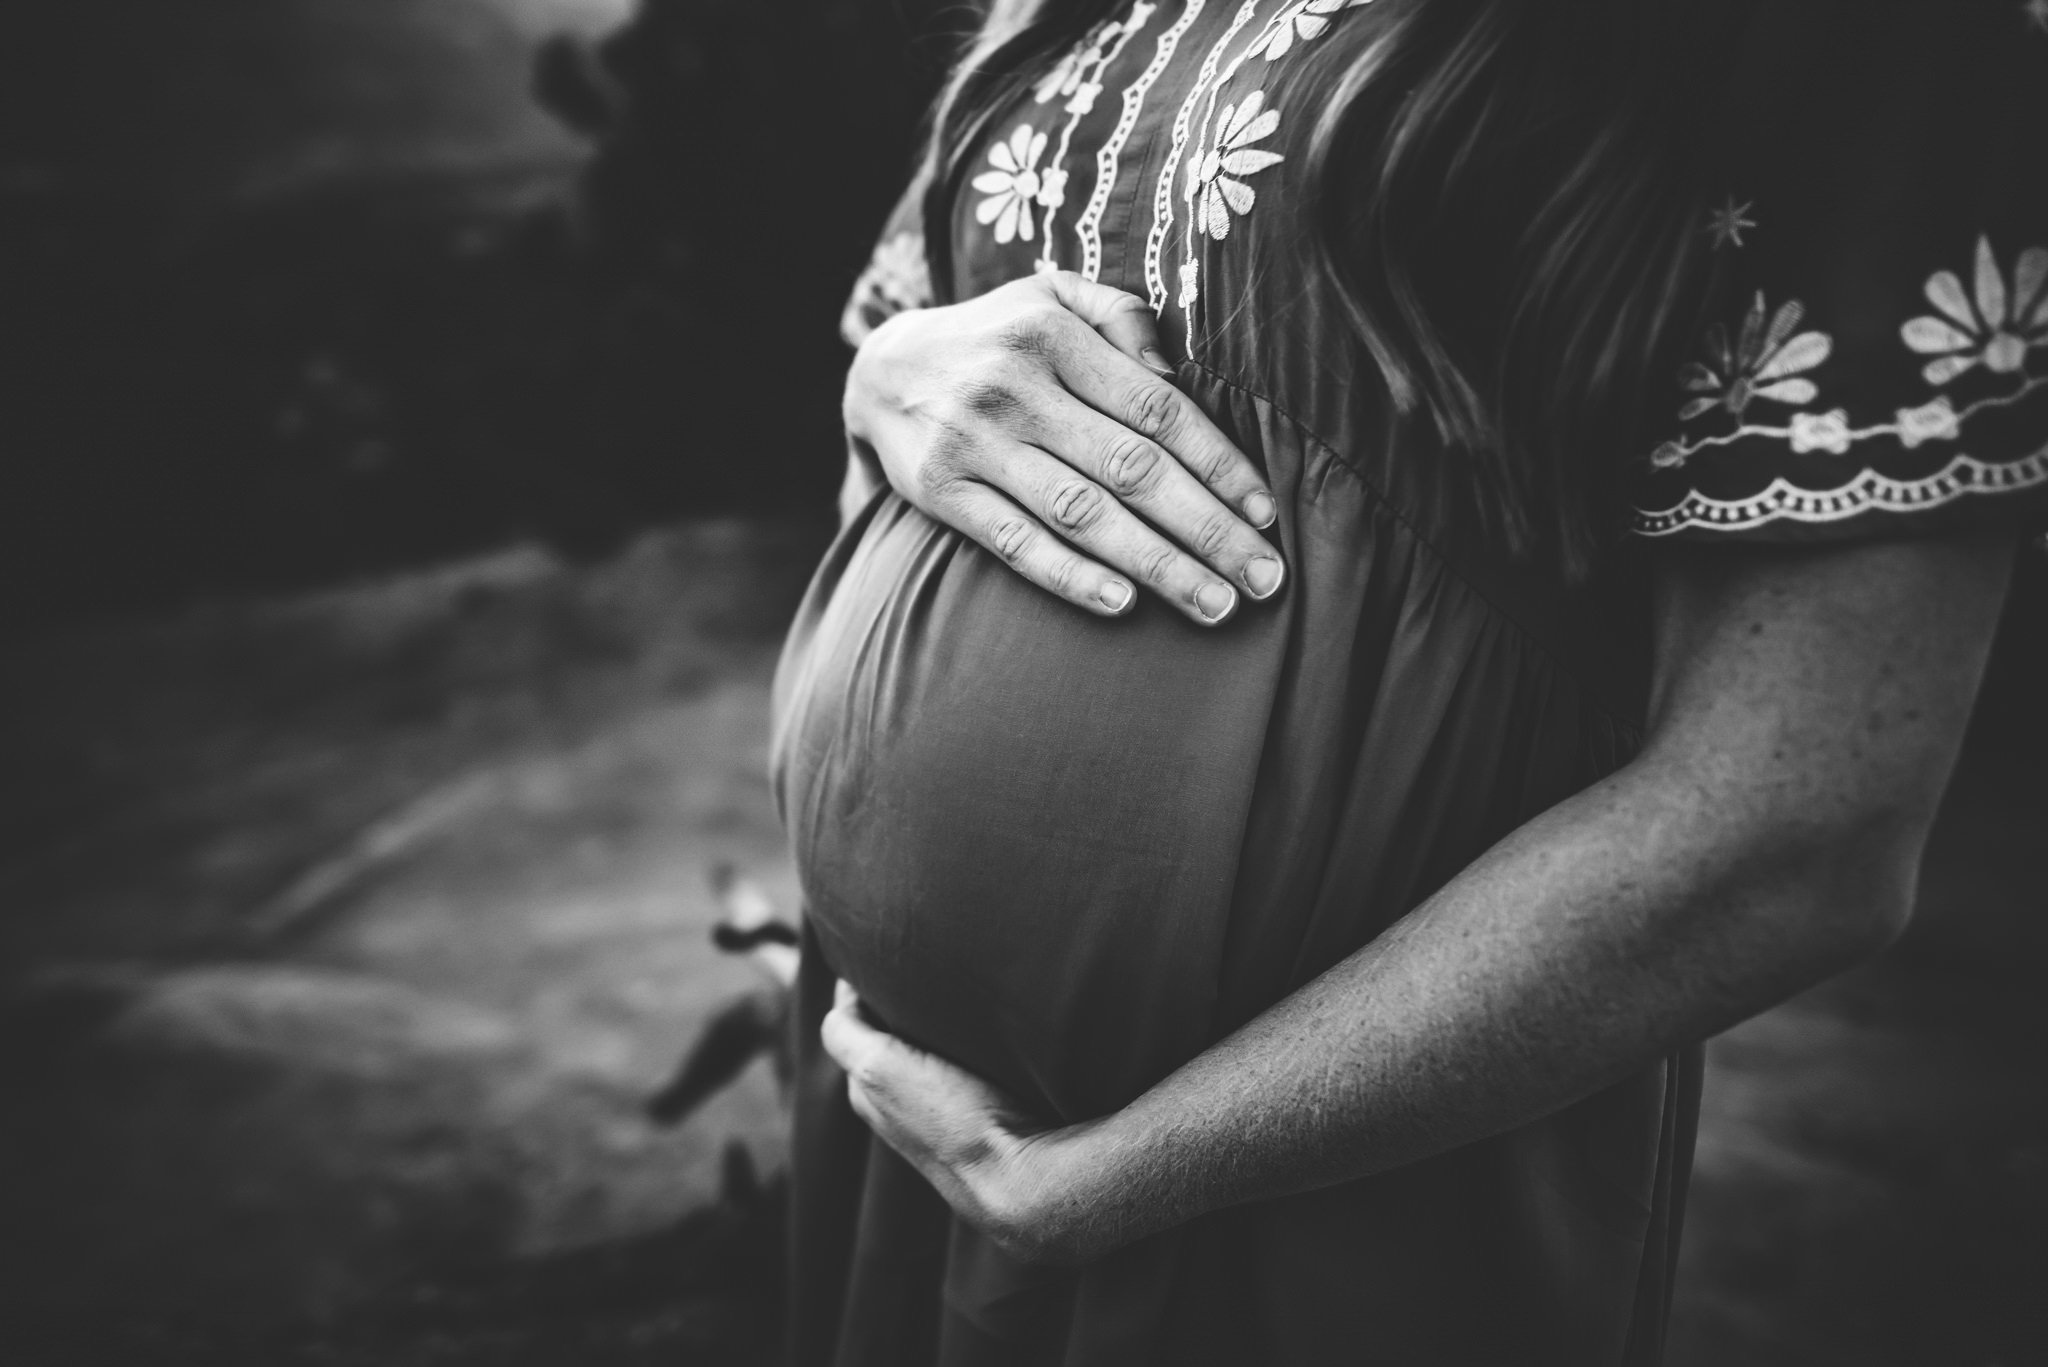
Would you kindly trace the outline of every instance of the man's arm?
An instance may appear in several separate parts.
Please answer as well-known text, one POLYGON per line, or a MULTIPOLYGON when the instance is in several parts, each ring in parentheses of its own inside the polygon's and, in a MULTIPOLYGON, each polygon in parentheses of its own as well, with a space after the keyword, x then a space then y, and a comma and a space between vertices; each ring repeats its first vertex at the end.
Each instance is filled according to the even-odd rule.
POLYGON ((1865 958, 1892 940, 1910 915, 1920 853, 1960 744, 2006 589, 2009 542, 1921 541, 1822 549, 1726 548, 1666 551, 1657 573, 1657 660, 1650 735, 1643 753, 1624 769, 1517 830, 1377 940, 1172 1075, 1122 1112, 1082 1126, 1039 1132, 975 1079, 866 1026, 849 1003, 827 1021, 827 1040, 849 1070, 855 1107, 966 1216, 1019 1250, 1060 1261, 1090 1257, 1214 1209, 1366 1176, 1503 1131, 1550 1113, 1865 958))

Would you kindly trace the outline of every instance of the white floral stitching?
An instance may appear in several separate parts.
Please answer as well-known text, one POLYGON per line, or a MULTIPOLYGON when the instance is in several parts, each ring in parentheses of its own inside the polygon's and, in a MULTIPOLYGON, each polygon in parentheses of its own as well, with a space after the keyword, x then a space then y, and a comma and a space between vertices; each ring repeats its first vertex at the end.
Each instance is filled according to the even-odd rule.
POLYGON ((1163 247, 1174 221, 1173 192, 1190 134, 1194 109, 1212 81, 1228 47, 1255 16, 1261 0, 1245 0, 1230 25, 1206 55, 1195 80, 1173 120, 1171 147, 1155 187, 1154 216, 1147 238, 1144 267, 1150 305, 1155 313, 1163 312, 1168 298, 1163 273, 1163 247))
POLYGON ((1037 99, 1042 103, 1063 94, 1069 97, 1064 107, 1068 115, 1051 162, 1060 192, 1058 199, 1039 201, 1044 207, 1041 267, 1055 266, 1054 218, 1065 197, 1066 165, 1074 132, 1101 93, 1101 77, 1156 11, 1157 6, 1149 0, 1139 0, 1125 19, 1101 24, 1040 84, 1037 99))
POLYGON ((2019 254, 2009 285, 1986 236, 1979 236, 1975 261, 1974 300, 1965 294, 1960 280, 1952 271, 1939 271, 1927 281, 1924 293, 1943 317, 1916 316, 1901 328, 1903 340, 1915 353, 1937 356, 1922 373, 1929 385, 1942 386, 1980 364, 1996 374, 2012 374, 2025 369, 2029 350, 2048 345, 2048 248, 2032 247, 2019 254))
POLYGON ((1746 245, 1742 234, 1758 229, 1759 224, 1748 216, 1754 207, 1753 202, 1739 202, 1730 194, 1724 206, 1711 212, 1704 232, 1713 238, 1713 248, 1717 251, 1729 245, 1742 250, 1746 245))
MULTIPOLYGON (((1961 441, 1968 420, 1987 410, 2013 407, 2048 388, 2048 374, 2032 374, 2028 364, 2034 350, 2048 348, 2048 248, 2030 247, 2020 253, 2009 276, 2001 269, 1987 236, 1978 237, 1971 292, 1951 270, 1936 271, 1923 290, 1939 315, 1911 318, 1899 331, 1907 348, 1934 357, 1921 372, 1930 387, 1942 388, 1973 369, 2018 377, 2013 387, 1958 408, 1948 394, 1896 412, 1892 421, 1853 428, 1844 409, 1794 413, 1783 427, 1741 421, 1745 410, 1755 400, 1804 405, 1819 396, 1818 386, 1800 375, 1829 359, 1833 340, 1825 333, 1792 334, 1805 314, 1797 300, 1781 306, 1765 325, 1765 296, 1757 294, 1734 347, 1718 324, 1706 337, 1709 363, 1691 362, 1681 372, 1681 385, 1695 394, 1678 415, 1686 423, 1721 408, 1737 418, 1734 430, 1705 437, 1664 442, 1648 458, 1655 469, 1678 468, 1700 452, 1756 437, 1787 440, 1794 452, 1845 455, 1858 443, 1888 437, 1909 451, 1933 441, 1961 441)), ((1903 511, 1939 506, 1970 494, 2011 492, 2048 482, 2048 447, 2020 460, 2001 464, 1959 454, 1940 471, 1918 479, 1896 479, 1865 468, 1843 485, 1827 490, 1803 489, 1780 477, 1755 496, 1723 501, 1691 490, 1676 506, 1660 511, 1635 509, 1633 530, 1654 537, 1695 526, 1742 531, 1780 518, 1806 522, 1836 521, 1875 508, 1903 511)))
POLYGON ((994 224, 994 241, 1003 245, 1019 237, 1029 242, 1034 236, 1033 203, 1057 203, 1063 194, 1065 172, 1049 169, 1041 175, 1038 164, 1048 138, 1027 123, 1019 125, 1007 140, 995 143, 986 156, 992 167, 973 178, 971 188, 987 196, 977 208, 975 218, 983 225, 994 224))
POLYGON ((1097 152, 1097 179, 1076 229, 1082 252, 1080 273, 1089 280, 1099 279, 1102 261, 1100 225, 1114 189, 1122 151, 1135 130, 1146 96, 1170 63, 1181 38, 1204 9, 1206 0, 1189 0, 1179 18, 1158 38, 1153 59, 1133 84, 1123 91, 1121 115, 1109 138, 1097 152))
MULTIPOLYGON (((1264 108, 1265 91, 1258 90, 1217 112, 1222 90, 1254 56, 1272 62, 1299 41, 1304 44, 1328 32, 1338 12, 1373 2, 1369 0, 1290 0, 1262 28, 1260 32, 1212 82, 1199 83, 1181 112, 1185 117, 1197 97, 1206 94, 1207 103, 1201 123, 1202 158, 1189 164, 1185 190, 1189 219, 1183 230, 1183 252, 1176 303, 1184 315, 1190 343, 1194 332, 1193 308, 1200 294, 1198 240, 1205 235, 1219 242, 1228 236, 1232 214, 1250 213, 1256 193, 1241 179, 1285 160, 1281 154, 1248 147, 1274 133, 1281 119, 1277 110, 1264 108)), ((1148 284, 1154 287, 1154 311, 1164 309, 1163 270, 1148 252, 1148 284)), ((1184 149, 1177 119, 1175 148, 1162 175, 1161 187, 1164 191, 1184 149)), ((1162 217, 1171 224, 1170 208, 1162 217)))
POLYGON ((1844 520, 1872 510, 1905 512, 1930 510, 1972 495, 2012 493, 2048 484, 2048 446, 2018 461, 1988 462, 1960 453, 1940 471, 1919 479, 1898 480, 1866 468, 1845 485, 1830 490, 1805 490, 1779 477, 1760 493, 1744 499, 1718 500, 1692 490, 1677 506, 1658 512, 1637 509, 1632 524, 1634 533, 1649 537, 1665 536, 1694 526, 1738 532, 1786 519, 1807 523, 1824 523, 1844 520))

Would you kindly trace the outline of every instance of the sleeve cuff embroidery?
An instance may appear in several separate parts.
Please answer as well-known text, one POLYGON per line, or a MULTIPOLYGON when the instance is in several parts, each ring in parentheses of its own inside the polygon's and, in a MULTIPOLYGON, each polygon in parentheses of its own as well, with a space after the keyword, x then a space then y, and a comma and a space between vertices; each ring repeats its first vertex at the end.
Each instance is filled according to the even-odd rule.
POLYGON ((1847 407, 1819 408, 1823 390, 1815 373, 1837 352, 1828 332, 1801 329, 1806 308, 1796 299, 1772 309, 1759 291, 1734 332, 1717 323, 1704 335, 1703 357, 1682 367, 1678 383, 1689 396, 1678 413, 1681 435, 1658 446, 1647 458, 1652 486, 1683 470, 1689 488, 1669 507, 1636 507, 1631 529, 1642 536, 1662 536, 1693 528, 1738 532, 1776 521, 1831 523, 1872 511, 1911 512, 1931 509, 1977 494, 2009 494, 2048 484, 2048 445, 2022 457, 1991 461, 1959 453, 1927 472, 1934 445, 1995 437, 1998 446, 2025 447, 2039 442, 2048 426, 2048 246, 2022 250, 2008 274, 1986 237, 1979 237, 1969 290, 1955 272, 1941 269, 1928 278, 1922 291, 1935 313, 1906 320, 1897 334, 1907 350, 1927 359, 1917 377, 1932 390, 1948 390, 1858 426, 1847 407), (1793 481, 1779 471, 1794 456, 1808 470, 1814 457, 1843 457, 1867 447, 1867 458, 1845 462, 1839 482, 1793 481), (1752 489, 1730 498, 1709 494, 1705 488, 1748 482, 1752 489), (1796 409, 1775 422, 1770 407, 1796 409))

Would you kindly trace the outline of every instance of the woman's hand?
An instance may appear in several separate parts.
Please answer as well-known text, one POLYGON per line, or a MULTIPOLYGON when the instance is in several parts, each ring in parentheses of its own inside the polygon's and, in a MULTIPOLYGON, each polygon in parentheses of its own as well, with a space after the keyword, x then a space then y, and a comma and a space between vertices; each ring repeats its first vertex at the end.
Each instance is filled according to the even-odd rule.
POLYGON ((1283 575, 1279 554, 1256 530, 1276 521, 1277 506, 1254 466, 1170 380, 1150 312, 1138 298, 1065 271, 1020 280, 961 304, 904 312, 880 326, 861 344, 849 373, 843 408, 847 429, 860 454, 872 454, 891 484, 914 505, 980 543, 1037 585, 1100 616, 1121 615, 1135 600, 1132 582, 1154 590, 1197 623, 1213 625, 1232 616, 1242 592, 1261 600, 1277 591, 1283 575))
POLYGON ((1010 1253, 1031 1262, 1073 1264, 1108 1251, 1088 1213, 1078 1138, 1088 1127, 1058 1130, 1025 1116, 1012 1099, 977 1077, 876 1028, 863 1017, 854 990, 842 981, 820 1032, 827 1051, 847 1073, 850 1104, 876 1134, 916 1168, 961 1216, 1010 1253))

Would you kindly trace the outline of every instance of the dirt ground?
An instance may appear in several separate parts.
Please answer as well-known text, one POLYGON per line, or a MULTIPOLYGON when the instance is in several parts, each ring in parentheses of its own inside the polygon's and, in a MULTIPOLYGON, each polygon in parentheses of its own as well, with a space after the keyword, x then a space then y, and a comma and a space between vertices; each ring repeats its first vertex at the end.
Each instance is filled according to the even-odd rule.
MULTIPOLYGON (((656 1128, 641 1109, 710 1008, 755 984, 748 968, 709 947, 712 869, 735 864, 787 900, 793 888, 765 784, 766 688, 778 634, 822 536, 815 526, 727 520, 652 534, 605 563, 574 565, 532 548, 336 591, 75 630, 10 650, 0 666, 11 735, 0 771, 0 1283, 6 1363, 518 1364, 765 1363, 776 1317, 778 1110, 771 1079, 760 1068, 684 1128, 656 1128)), ((2048 1005, 2038 985, 2048 958, 2048 811, 1995 806, 1960 792, 1943 822, 1916 932, 1889 956, 1715 1041, 1672 1357, 1675 1366, 2015 1367, 2048 1360, 2048 1005)))

